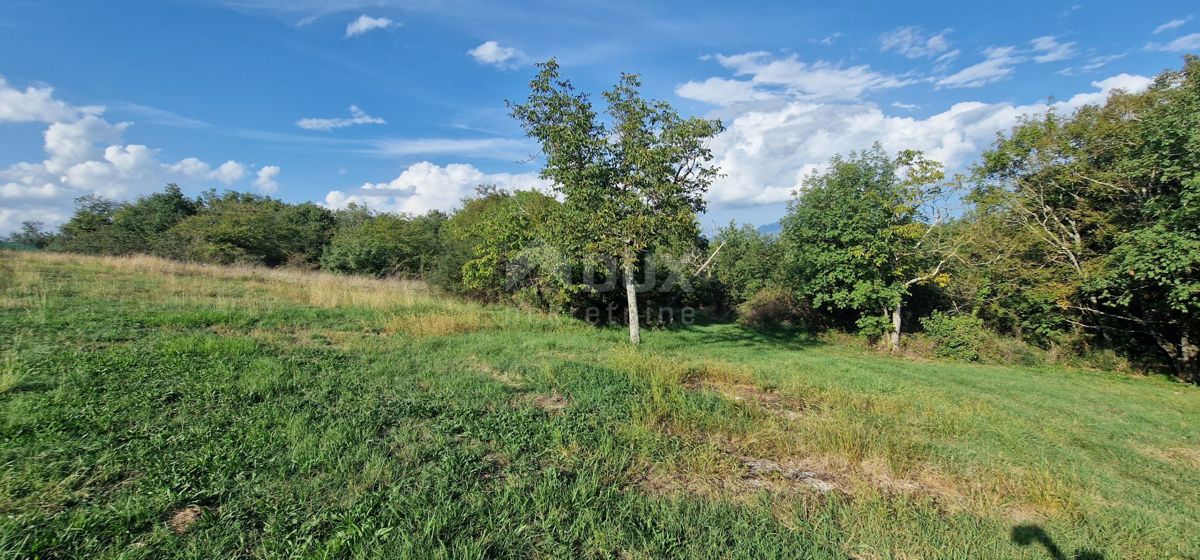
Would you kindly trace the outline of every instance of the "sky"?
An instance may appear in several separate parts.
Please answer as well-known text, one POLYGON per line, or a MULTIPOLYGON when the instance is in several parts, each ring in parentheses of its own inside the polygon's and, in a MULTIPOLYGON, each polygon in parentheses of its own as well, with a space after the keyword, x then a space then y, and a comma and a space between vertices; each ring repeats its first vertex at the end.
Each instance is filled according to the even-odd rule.
POLYGON ((625 72, 641 73, 646 96, 671 102, 682 114, 722 118, 727 129, 710 143, 722 175, 711 187, 701 225, 710 230, 731 220, 761 225, 777 221, 805 175, 821 168, 831 157, 880 142, 889 150, 921 149, 952 171, 962 170, 1024 114, 1069 110, 1102 100, 1113 89, 1140 90, 1160 71, 1181 67, 1184 54, 1200 52, 1200 8, 1192 1, 1097 2, 909 3, 688 2, 407 0, 240 0, 64 1, 0 0, 0 235, 30 219, 53 227, 70 217, 75 197, 92 194, 125 201, 178 182, 191 195, 210 188, 260 192, 292 202, 311 201, 334 208, 356 201, 387 212, 451 210, 479 184, 543 189, 536 147, 507 114, 505 100, 523 100, 536 63, 555 56, 577 88, 599 94, 625 72))

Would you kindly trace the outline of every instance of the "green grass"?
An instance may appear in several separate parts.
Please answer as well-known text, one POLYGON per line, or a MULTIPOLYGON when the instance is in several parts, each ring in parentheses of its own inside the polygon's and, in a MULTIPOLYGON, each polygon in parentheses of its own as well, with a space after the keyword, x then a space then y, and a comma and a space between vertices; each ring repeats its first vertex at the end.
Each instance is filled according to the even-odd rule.
POLYGON ((790 335, 758 333, 727 324, 646 333, 643 348, 630 349, 619 329, 594 329, 563 318, 457 302, 407 284, 289 272, 179 265, 147 258, 103 259, 0 251, 0 557, 396 557, 1051 558, 1051 547, 1078 558, 1200 558, 1200 390, 1168 380, 1061 368, 1013 368, 906 361, 790 335), (189 507, 195 521, 174 518, 189 507))

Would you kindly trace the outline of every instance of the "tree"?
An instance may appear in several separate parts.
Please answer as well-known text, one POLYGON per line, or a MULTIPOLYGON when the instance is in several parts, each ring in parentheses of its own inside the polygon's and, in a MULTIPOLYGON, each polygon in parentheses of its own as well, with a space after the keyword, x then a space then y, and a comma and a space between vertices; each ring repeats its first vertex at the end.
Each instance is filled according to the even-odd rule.
POLYGON ((553 197, 536 191, 504 192, 490 185, 479 185, 474 196, 465 200, 462 208, 449 219, 442 231, 445 264, 441 277, 453 290, 485 301, 498 301, 511 298, 521 303, 545 309, 566 307, 570 294, 566 278, 561 274, 562 260, 546 243, 553 235, 548 226, 561 206, 553 197))
POLYGON ((113 227, 113 216, 119 205, 114 201, 92 195, 86 195, 75 200, 76 209, 73 215, 60 229, 60 238, 61 248, 66 251, 93 254, 118 254, 122 252, 116 231, 113 227))
POLYGON ((338 215, 339 227, 320 258, 321 268, 338 272, 369 275, 384 277, 399 274, 417 275, 426 272, 432 265, 439 251, 438 233, 445 216, 436 212, 417 217, 405 215, 362 213, 358 208, 351 212, 342 212, 338 215))
POLYGON ((1195 319, 1200 308, 1200 132, 1200 58, 1188 56, 1182 70, 1162 73, 1144 93, 1114 92, 1103 105, 1085 107, 1066 117, 1051 112, 1022 122, 983 155, 973 196, 983 202, 978 206, 1034 240, 1041 253, 1030 253, 1029 266, 1050 269, 1059 315, 1082 336, 1143 356, 1145 346, 1157 347, 1182 380, 1200 381, 1200 322, 1195 319))
POLYGON ((135 201, 123 204, 117 207, 113 214, 112 223, 121 241, 120 252, 160 252, 159 244, 163 235, 177 223, 197 212, 197 206, 195 201, 184 196, 178 185, 172 183, 167 185, 162 192, 140 197, 135 201))
POLYGON ((37 249, 45 249, 55 241, 55 234, 47 230, 42 222, 30 221, 26 221, 21 223, 21 229, 17 232, 10 234, 5 241, 18 247, 37 249))
POLYGON ((859 329, 871 335, 887 334, 890 349, 898 350, 905 302, 914 286, 925 282, 945 283, 944 267, 954 254, 954 239, 946 235, 945 214, 935 206, 944 199, 941 165, 914 151, 904 151, 891 159, 877 143, 872 149, 832 159, 827 171, 807 177, 783 220, 781 237, 790 280, 802 298, 811 299, 813 306, 840 315, 843 322, 852 320, 859 329))
POLYGON ((199 211, 180 222, 169 231, 175 243, 182 247, 180 257, 196 260, 223 264, 238 263, 250 263, 274 266, 285 264, 311 266, 316 264, 333 234, 335 223, 333 214, 328 210, 311 203, 292 205, 264 196, 247 193, 229 192, 219 194, 211 191, 201 195, 199 211))
POLYGON ((640 93, 641 82, 637 75, 623 74, 616 85, 603 93, 608 121, 601 121, 587 93, 577 92, 569 80, 561 78, 557 62, 553 59, 541 64, 525 104, 509 104, 512 116, 521 122, 526 132, 540 143, 545 162, 541 173, 564 198, 557 222, 559 243, 570 253, 619 261, 627 299, 630 342, 640 343, 638 305, 634 275, 644 253, 673 238, 694 237, 697 229, 695 216, 705 208, 704 194, 717 175, 707 141, 724 129, 719 121, 699 118, 682 118, 667 102, 643 100, 640 93))
POLYGON ((711 243, 713 250, 708 268, 728 291, 728 303, 735 306, 745 302, 761 290, 774 283, 779 269, 779 243, 774 236, 761 233, 751 225, 741 225, 731 222, 719 230, 711 243))

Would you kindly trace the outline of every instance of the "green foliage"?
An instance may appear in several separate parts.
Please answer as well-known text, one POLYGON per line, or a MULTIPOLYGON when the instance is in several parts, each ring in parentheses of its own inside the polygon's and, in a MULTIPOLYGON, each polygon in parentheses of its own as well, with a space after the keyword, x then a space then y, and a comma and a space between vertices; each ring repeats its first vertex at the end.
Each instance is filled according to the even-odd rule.
POLYGON ((553 59, 538 65, 540 71, 530 84, 531 92, 524 104, 510 104, 511 114, 540 145, 545 162, 541 173, 563 197, 562 208, 556 213, 554 243, 558 249, 582 261, 620 260, 626 290, 630 340, 638 343, 637 297, 634 288, 636 267, 647 251, 697 238, 696 214, 705 208, 704 194, 718 173, 709 163, 713 156, 707 141, 724 130, 719 120, 683 118, 665 101, 648 101, 641 96, 639 76, 623 73, 617 84, 602 94, 606 103, 607 123, 598 116, 587 94, 576 92, 570 81, 561 78, 557 62, 553 59))
POLYGON ((728 291, 728 303, 735 306, 745 302, 776 281, 779 269, 780 245, 776 237, 758 232, 752 225, 737 225, 733 221, 720 229, 710 243, 710 247, 717 252, 709 266, 712 273, 728 291))
MULTIPOLYGON (((1162 73, 1147 91, 1134 94, 1116 91, 1103 105, 1085 107, 1068 117, 1051 113, 1022 123, 984 154, 972 198, 980 214, 995 217, 994 237, 1014 242, 1000 250, 1003 267, 988 263, 997 284, 1007 282, 1018 287, 1008 298, 1030 303, 1053 301, 1055 307, 1039 314, 1053 317, 1042 325, 1091 333, 1099 343, 1115 346, 1145 360, 1168 360, 1182 379, 1200 380, 1200 322, 1195 311, 1200 307, 1200 213, 1197 209, 1200 198, 1200 58, 1188 56, 1182 70, 1162 73)), ((965 299, 964 304, 985 307, 991 302, 965 299)))
POLYGON ((76 210, 70 219, 61 226, 59 238, 55 247, 66 251, 90 254, 119 254, 126 251, 121 234, 113 227, 113 216, 119 206, 116 202, 96 196, 88 195, 76 199, 76 210))
POLYGON ((536 191, 505 192, 490 186, 481 186, 446 223, 441 237, 445 250, 440 279, 443 285, 453 291, 486 301, 509 299, 543 309, 564 309, 569 300, 571 289, 564 274, 567 261, 548 240, 554 239, 550 225, 561 210, 560 204, 552 197, 536 191))
POLYGON ((97 197, 89 196, 78 199, 76 211, 70 220, 61 227, 59 238, 53 243, 54 247, 61 250, 91 254, 119 255, 133 253, 151 253, 171 256, 175 251, 166 233, 176 224, 197 211, 197 202, 185 197, 177 185, 169 183, 162 192, 150 194, 129 202, 120 203, 97 197))
POLYGON ((975 316, 963 314, 949 314, 936 311, 929 316, 922 319, 921 323, 928 338, 932 340, 935 346, 935 354, 940 357, 964 361, 979 361, 986 341, 991 335, 986 329, 982 320, 975 316))
POLYGON ((320 259, 321 268, 332 271, 381 277, 401 274, 413 276, 423 275, 432 269, 440 255, 439 230, 446 217, 438 212, 415 217, 368 213, 365 217, 350 210, 338 214, 338 229, 320 259))
POLYGON ((718 172, 707 164, 713 156, 706 142, 724 129, 719 121, 682 117, 666 102, 645 100, 640 95, 641 82, 637 75, 623 74, 617 84, 603 93, 610 122, 601 121, 586 93, 577 93, 570 81, 561 78, 557 62, 553 59, 541 64, 525 104, 509 104, 513 115, 540 144, 545 161, 542 173, 564 197, 563 207, 558 220, 563 247, 570 251, 625 259, 627 251, 637 255, 675 239, 695 237, 695 214, 705 208, 704 194, 718 172))
POLYGON ((119 232, 122 239, 122 252, 169 253, 171 249, 163 246, 163 236, 178 223, 197 212, 197 203, 183 195, 177 184, 168 184, 162 192, 142 197, 130 203, 120 205, 113 213, 112 226, 119 232))
POLYGON ((758 328, 765 328, 781 326, 792 326, 803 325, 808 314, 806 305, 799 301, 791 290, 774 286, 773 288, 762 288, 738 306, 738 322, 747 326, 758 328))
POLYGON ((9 235, 3 242, 8 248, 28 250, 32 249, 37 250, 45 249, 51 245, 56 241, 56 233, 47 230, 42 222, 26 221, 22 223, 20 230, 9 235))
POLYGON ((202 196, 198 213, 182 221, 171 230, 174 244, 180 248, 182 258, 222 264, 247 263, 275 266, 286 264, 301 266, 314 266, 334 232, 335 220, 330 211, 311 203, 290 205, 268 197, 246 193, 229 192, 222 194, 209 192, 202 196))
POLYGON ((940 238, 937 222, 929 222, 923 211, 942 195, 940 165, 910 151, 891 159, 877 143, 872 149, 832 158, 827 171, 807 177, 782 222, 781 241, 786 281, 797 290, 798 295, 829 314, 832 324, 845 328, 852 324, 871 337, 892 329, 885 316, 904 301, 914 284, 921 282, 944 282, 940 270, 947 257, 947 250, 932 243, 940 238))

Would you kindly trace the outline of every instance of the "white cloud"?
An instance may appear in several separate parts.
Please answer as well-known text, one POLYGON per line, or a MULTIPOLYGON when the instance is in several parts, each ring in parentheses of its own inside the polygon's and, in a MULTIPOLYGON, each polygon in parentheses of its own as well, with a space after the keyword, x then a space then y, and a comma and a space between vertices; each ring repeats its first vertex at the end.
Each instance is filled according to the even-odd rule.
MULTIPOLYGON (((786 201, 801 184, 806 174, 823 168, 833 155, 865 148, 879 140, 887 150, 921 149, 953 170, 967 164, 994 141, 996 132, 1012 127, 1021 115, 1041 113, 1049 108, 1043 103, 1022 105, 968 101, 959 102, 942 111, 924 118, 892 114, 875 104, 860 101, 832 102, 793 97, 731 105, 720 105, 714 114, 726 123, 728 129, 711 142, 716 162, 723 174, 710 188, 709 199, 714 206, 754 205, 786 201)), ((1114 89, 1141 90, 1151 82, 1146 77, 1121 74, 1092 84, 1095 90, 1079 94, 1055 104, 1057 111, 1072 111, 1086 104, 1101 102, 1114 89)), ((911 107, 901 103, 893 103, 897 109, 906 110, 911 107)))
POLYGON ((0 169, 0 234, 17 229, 22 221, 31 220, 56 225, 70 216, 73 199, 88 194, 117 199, 124 199, 158 189, 166 182, 200 181, 214 179, 229 183, 239 180, 246 170, 240 163, 229 161, 212 171, 207 163, 192 156, 170 164, 160 161, 157 150, 140 144, 124 144, 122 137, 131 124, 127 122, 111 123, 102 118, 103 108, 74 106, 54 97, 51 88, 28 88, 19 91, 0 80, 0 110, 5 117, 0 122, 49 122, 43 136, 44 160, 36 162, 19 162, 0 169))
POLYGON ((239 181, 246 175, 246 167, 235 161, 230 160, 222 164, 209 175, 210 178, 218 181, 224 184, 229 185, 239 181))
POLYGON ((347 24, 345 31, 345 37, 348 38, 361 35, 373 30, 380 29, 386 29, 393 26, 400 25, 387 17, 373 17, 363 14, 353 21, 347 24))
POLYGON ((281 171, 279 166, 269 165, 261 168, 258 172, 254 184, 260 191, 270 194, 276 192, 279 186, 277 178, 281 171))
POLYGON ((521 50, 513 47, 506 47, 493 40, 489 40, 466 52, 478 63, 495 66, 499 68, 514 68, 524 63, 527 57, 521 50))
POLYGON ((717 105, 728 105, 753 101, 759 101, 773 97, 769 93, 757 90, 753 83, 716 77, 711 77, 702 82, 690 81, 679 86, 675 89, 675 93, 681 97, 717 105))
POLYGON ((937 85, 955 88, 972 87, 978 87, 1004 79, 1012 74, 1015 65, 1024 59, 1018 55, 1015 47, 1007 46, 1005 47, 990 47, 984 50, 985 60, 937 80, 937 85))
POLYGON ((1034 62, 1043 63, 1065 60, 1073 57, 1076 53, 1075 46, 1077 42, 1059 43, 1056 37, 1052 36, 1043 36, 1033 39, 1031 42, 1034 51, 1041 53, 1033 57, 1034 62))
POLYGON ((1193 33, 1178 38, 1165 44, 1153 43, 1148 43, 1144 48, 1149 51, 1177 52, 1182 51, 1200 50, 1200 33, 1193 33))
POLYGON ((844 35, 840 32, 835 32, 821 39, 818 43, 825 46, 832 46, 839 38, 844 35))
POLYGON ((427 161, 411 165, 393 180, 385 183, 367 183, 350 193, 338 190, 329 192, 325 198, 325 204, 332 208, 342 208, 351 203, 362 204, 377 210, 420 214, 432 210, 452 210, 465 197, 471 194, 479 184, 493 184, 505 190, 526 189, 548 189, 548 184, 535 173, 510 174, 506 173, 486 173, 469 164, 457 163, 440 166, 427 161))
POLYGON ((53 97, 53 88, 28 86, 23 91, 8 85, 4 76, 0 74, 0 123, 9 122, 32 122, 51 123, 59 121, 79 119, 82 115, 103 113, 104 108, 95 106, 81 107, 72 106, 53 97))
POLYGON ((890 103, 892 107, 905 110, 910 111, 920 108, 920 106, 915 104, 909 104, 896 101, 896 102, 890 103))
POLYGON ((1158 34, 1163 32, 1181 27, 1191 21, 1194 17, 1189 15, 1185 18, 1172 20, 1158 26, 1153 30, 1152 34, 1158 34))
POLYGON ((894 51, 910 59, 920 58, 938 55, 949 50, 950 46, 946 36, 952 29, 946 29, 935 35, 927 35, 920 26, 906 26, 894 29, 880 36, 881 52, 894 51))
POLYGON ((349 110, 352 116, 348 118, 305 118, 298 120, 295 124, 299 127, 308 130, 318 130, 325 131, 357 125, 366 124, 387 124, 384 119, 370 116, 355 105, 350 105, 349 110))
MULTIPOLYGON (((774 58, 768 53, 759 51, 732 55, 716 55, 717 62, 738 76, 748 76, 755 90, 762 92, 764 87, 780 91, 790 95, 814 99, 856 99, 868 92, 899 87, 914 83, 910 79, 882 74, 872 70, 866 65, 846 67, 823 61, 808 63, 802 61, 795 55, 782 58, 774 58)), ((683 92, 697 96, 692 98, 709 102, 720 94, 730 95, 724 103, 733 103, 747 98, 752 93, 740 84, 709 80, 701 83, 690 82, 679 87, 683 92)))
POLYGON ((960 49, 956 49, 944 53, 936 58, 934 62, 933 70, 940 73, 946 71, 950 65, 961 53, 960 49))

